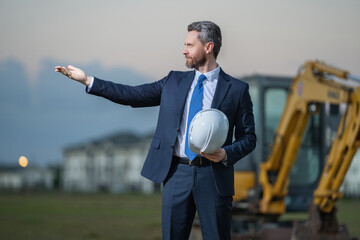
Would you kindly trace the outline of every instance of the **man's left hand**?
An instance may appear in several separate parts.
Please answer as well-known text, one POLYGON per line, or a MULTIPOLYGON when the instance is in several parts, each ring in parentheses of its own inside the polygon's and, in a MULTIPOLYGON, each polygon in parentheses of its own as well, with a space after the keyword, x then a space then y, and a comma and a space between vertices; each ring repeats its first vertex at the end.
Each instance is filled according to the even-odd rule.
POLYGON ((205 154, 207 153, 200 152, 200 155, 212 161, 213 162, 218 162, 222 161, 226 159, 226 153, 224 149, 220 148, 217 150, 212 154, 205 154))

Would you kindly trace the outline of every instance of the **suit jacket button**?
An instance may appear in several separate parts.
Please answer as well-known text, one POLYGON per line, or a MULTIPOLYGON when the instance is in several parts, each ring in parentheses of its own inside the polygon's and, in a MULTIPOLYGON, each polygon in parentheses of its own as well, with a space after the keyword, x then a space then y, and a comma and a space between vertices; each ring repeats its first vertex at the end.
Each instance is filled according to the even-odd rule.
POLYGON ((179 132, 180 130, 180 128, 177 128, 176 131, 179 132))
POLYGON ((174 148, 174 145, 172 143, 171 148, 174 148))

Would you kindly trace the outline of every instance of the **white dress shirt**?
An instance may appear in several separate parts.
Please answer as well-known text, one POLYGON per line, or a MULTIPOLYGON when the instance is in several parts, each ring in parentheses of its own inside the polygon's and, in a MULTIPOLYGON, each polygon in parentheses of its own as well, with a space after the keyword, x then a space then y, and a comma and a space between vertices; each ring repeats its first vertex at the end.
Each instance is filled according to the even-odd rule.
MULTIPOLYGON (((195 76, 187 96, 181 122, 180 129, 175 146, 175 155, 181 157, 187 157, 185 153, 185 144, 187 128, 188 117, 188 113, 190 105, 192 95, 195 87, 197 83, 198 78, 202 73, 195 69, 195 76)), ((220 65, 219 67, 209 72, 203 74, 208 78, 203 81, 203 93, 202 110, 211 108, 211 106, 215 92, 217 84, 220 71, 220 65)))

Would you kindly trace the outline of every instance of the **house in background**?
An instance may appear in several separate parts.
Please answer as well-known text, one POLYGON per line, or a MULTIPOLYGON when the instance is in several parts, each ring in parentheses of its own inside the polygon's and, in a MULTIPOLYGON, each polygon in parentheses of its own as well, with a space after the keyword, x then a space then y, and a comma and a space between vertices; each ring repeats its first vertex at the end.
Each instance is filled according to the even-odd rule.
POLYGON ((106 192, 119 193, 129 191, 135 191, 147 193, 151 193, 161 186, 153 183, 140 175, 141 170, 152 140, 152 135, 140 137, 129 133, 119 133, 114 135, 105 137, 97 140, 91 141, 75 146, 69 147, 64 150, 64 160, 62 172, 62 188, 67 191, 89 192, 108 191, 106 192))
POLYGON ((23 168, 19 166, 0 166, 0 190, 9 191, 35 190, 50 190, 54 189, 55 173, 54 169, 47 167, 29 167, 23 168))

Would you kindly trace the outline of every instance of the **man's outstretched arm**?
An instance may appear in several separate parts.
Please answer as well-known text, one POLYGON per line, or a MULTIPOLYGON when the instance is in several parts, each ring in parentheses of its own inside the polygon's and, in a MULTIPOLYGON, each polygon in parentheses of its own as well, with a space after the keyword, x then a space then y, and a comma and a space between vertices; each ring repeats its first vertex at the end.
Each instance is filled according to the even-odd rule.
POLYGON ((164 85, 173 72, 171 71, 168 76, 158 81, 152 83, 144 84, 136 86, 132 86, 116 83, 109 81, 102 80, 95 77, 89 76, 82 70, 71 65, 69 65, 68 68, 59 66, 55 66, 55 72, 59 72, 63 74, 69 78, 79 82, 87 86, 86 91, 90 94, 98 96, 103 97, 116 103, 124 105, 129 105, 133 107, 145 107, 156 106, 160 104, 162 89, 164 85))
POLYGON ((89 87, 92 81, 92 78, 87 76, 85 72, 79 68, 77 68, 71 65, 68 65, 68 70, 66 67, 56 66, 55 68, 55 72, 59 72, 63 74, 69 78, 79 82, 89 87))

